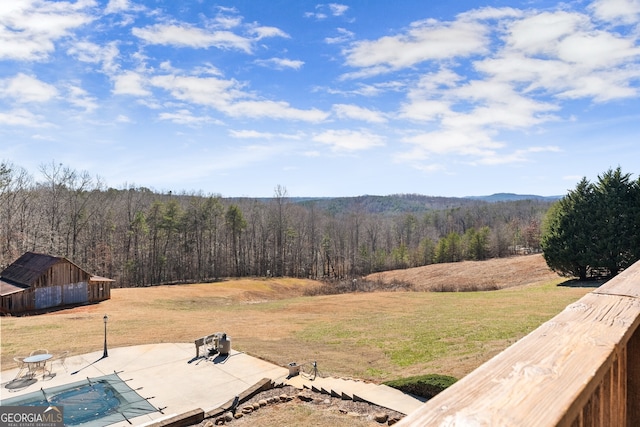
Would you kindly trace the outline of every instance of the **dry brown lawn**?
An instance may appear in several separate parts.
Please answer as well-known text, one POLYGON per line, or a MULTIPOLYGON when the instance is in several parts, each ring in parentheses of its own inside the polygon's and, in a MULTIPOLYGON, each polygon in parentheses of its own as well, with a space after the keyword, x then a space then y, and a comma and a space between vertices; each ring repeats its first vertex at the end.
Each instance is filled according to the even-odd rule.
POLYGON ((548 268, 541 254, 493 259, 483 261, 466 261, 450 264, 437 264, 402 270, 396 270, 377 273, 366 276, 368 280, 390 283, 394 281, 410 283, 418 290, 427 291, 458 291, 493 290, 522 285, 542 283, 558 279, 558 275, 548 268))
POLYGON ((426 288, 436 282, 462 287, 470 283, 486 283, 510 288, 491 292, 440 293, 428 292, 379 292, 307 297, 304 291, 320 285, 316 281, 294 279, 248 279, 223 281, 219 283, 114 289, 110 300, 98 304, 68 309, 42 315, 1 318, 1 361, 3 370, 13 367, 13 357, 27 354, 35 348, 47 348, 51 353, 69 349, 72 354, 101 351, 103 343, 103 315, 108 314, 108 341, 110 347, 162 342, 191 342, 198 337, 218 331, 228 332, 234 348, 283 366, 292 361, 302 363, 317 359, 320 371, 326 374, 380 381, 416 374, 437 373, 461 377, 557 313, 592 289, 556 286, 563 280, 547 269, 540 255, 477 263, 468 262, 383 273, 384 280, 393 276, 426 288))

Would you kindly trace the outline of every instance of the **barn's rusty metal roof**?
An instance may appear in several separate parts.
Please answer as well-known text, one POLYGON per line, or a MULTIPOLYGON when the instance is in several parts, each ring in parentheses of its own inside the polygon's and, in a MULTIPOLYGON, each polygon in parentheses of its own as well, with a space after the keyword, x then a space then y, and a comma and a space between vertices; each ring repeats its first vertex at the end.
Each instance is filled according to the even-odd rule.
POLYGON ((0 279, 0 296, 4 296, 24 291, 27 288, 20 286, 18 286, 0 279))
POLYGON ((64 259, 63 258, 31 252, 27 252, 19 258, 0 273, 0 278, 16 285, 21 286, 29 287, 43 274, 52 266, 64 259))
POLYGON ((115 280, 113 279, 108 278, 100 276, 91 276, 90 281, 91 282, 115 282, 115 280))

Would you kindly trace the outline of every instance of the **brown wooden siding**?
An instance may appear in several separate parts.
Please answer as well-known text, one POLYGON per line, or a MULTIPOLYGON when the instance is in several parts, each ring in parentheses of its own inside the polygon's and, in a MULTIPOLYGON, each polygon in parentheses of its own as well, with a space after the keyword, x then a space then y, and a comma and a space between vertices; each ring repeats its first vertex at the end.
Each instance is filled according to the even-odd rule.
POLYGON ((18 314, 35 310, 34 301, 34 296, 33 292, 28 289, 24 291, 12 294, 2 297, 2 309, 3 313, 18 314))
POLYGON ((88 290, 89 296, 89 302, 93 303, 105 300, 110 299, 110 294, 111 282, 100 281, 102 282, 89 282, 88 290))
POLYGON ((61 260, 60 262, 53 265, 30 285, 35 288, 53 286, 59 286, 72 283, 88 282, 91 277, 91 275, 65 260, 61 260))

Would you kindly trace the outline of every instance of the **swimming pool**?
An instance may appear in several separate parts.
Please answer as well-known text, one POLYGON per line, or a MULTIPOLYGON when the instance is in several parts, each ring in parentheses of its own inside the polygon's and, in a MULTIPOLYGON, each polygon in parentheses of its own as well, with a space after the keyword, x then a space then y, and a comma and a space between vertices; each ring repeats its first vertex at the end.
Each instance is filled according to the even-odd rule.
POLYGON ((149 413, 157 411, 157 409, 130 387, 116 374, 85 380, 74 383, 35 392, 14 398, 2 400, 0 405, 7 406, 62 406, 64 410, 64 422, 66 426, 101 427, 149 413))

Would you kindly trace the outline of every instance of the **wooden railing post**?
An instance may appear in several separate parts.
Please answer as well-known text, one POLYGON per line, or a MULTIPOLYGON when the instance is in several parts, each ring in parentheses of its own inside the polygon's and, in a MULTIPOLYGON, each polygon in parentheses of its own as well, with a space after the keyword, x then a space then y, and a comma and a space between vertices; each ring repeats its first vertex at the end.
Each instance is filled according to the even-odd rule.
POLYGON ((633 334, 627 345, 627 394, 627 427, 633 427, 640 426, 640 329, 637 329, 633 334))

